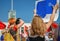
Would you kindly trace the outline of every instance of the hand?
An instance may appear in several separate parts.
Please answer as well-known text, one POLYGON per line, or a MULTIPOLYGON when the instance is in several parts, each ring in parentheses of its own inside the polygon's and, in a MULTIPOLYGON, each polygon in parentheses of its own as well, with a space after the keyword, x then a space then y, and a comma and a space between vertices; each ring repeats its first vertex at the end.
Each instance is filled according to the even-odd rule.
POLYGON ((57 3, 53 8, 54 11, 56 12, 59 6, 57 3))
POLYGON ((34 16, 37 16, 37 14, 34 14, 34 16))
POLYGON ((33 13, 34 11, 34 16, 38 16, 36 13, 36 9, 34 9, 33 13))
POLYGON ((36 9, 35 8, 33 12, 34 12, 35 15, 36 13, 36 9))

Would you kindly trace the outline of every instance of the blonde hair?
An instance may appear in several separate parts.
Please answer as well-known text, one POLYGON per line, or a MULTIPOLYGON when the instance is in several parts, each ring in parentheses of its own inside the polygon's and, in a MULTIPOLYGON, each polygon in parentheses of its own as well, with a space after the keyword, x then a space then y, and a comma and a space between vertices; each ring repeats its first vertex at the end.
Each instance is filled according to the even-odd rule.
POLYGON ((46 29, 45 25, 43 21, 39 16, 35 16, 32 21, 31 28, 31 35, 43 35, 45 32, 45 27, 46 29))

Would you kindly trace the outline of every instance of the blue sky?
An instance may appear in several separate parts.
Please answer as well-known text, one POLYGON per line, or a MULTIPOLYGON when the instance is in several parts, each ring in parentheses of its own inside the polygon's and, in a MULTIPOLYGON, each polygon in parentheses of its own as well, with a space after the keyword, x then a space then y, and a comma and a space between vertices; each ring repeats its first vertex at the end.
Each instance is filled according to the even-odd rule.
MULTIPOLYGON (((19 18, 20 17, 21 18, 26 22, 31 22, 33 17, 33 10, 35 6, 35 1, 37 0, 14 0, 14 9, 16 12, 16 17, 19 18)), ((11 8, 11 6, 10 5, 12 4, 10 4, 11 0, 0 0, 0 20, 6 22, 8 21, 8 12, 11 8)), ((56 21, 59 23, 60 19, 60 18, 56 21)), ((59 15, 59 17, 60 17, 60 16, 59 15)))

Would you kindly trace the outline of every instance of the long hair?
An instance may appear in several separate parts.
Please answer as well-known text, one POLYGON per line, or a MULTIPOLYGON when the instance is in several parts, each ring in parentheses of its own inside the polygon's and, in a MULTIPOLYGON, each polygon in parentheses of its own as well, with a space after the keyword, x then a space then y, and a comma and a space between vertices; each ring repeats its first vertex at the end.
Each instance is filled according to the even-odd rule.
POLYGON ((43 35, 45 32, 45 28, 46 28, 44 23, 42 19, 38 16, 35 16, 32 21, 31 26, 31 35, 43 35))

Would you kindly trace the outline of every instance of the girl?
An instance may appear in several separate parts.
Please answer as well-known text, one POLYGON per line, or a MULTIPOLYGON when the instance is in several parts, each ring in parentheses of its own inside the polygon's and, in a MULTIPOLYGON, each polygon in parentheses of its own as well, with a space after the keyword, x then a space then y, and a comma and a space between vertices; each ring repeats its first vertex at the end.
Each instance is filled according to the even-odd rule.
POLYGON ((18 38, 19 36, 19 32, 18 34, 19 30, 18 30, 24 23, 24 21, 23 20, 19 18, 15 19, 16 18, 10 18, 9 21, 8 31, 13 37, 15 41, 20 41, 20 38, 18 38))
POLYGON ((31 26, 30 32, 31 34, 29 36, 29 40, 32 41, 45 41, 45 34, 47 29, 49 28, 53 21, 55 16, 55 14, 58 8, 58 4, 57 4, 53 7, 53 11, 52 14, 50 18, 50 20, 47 24, 43 22, 44 21, 40 18, 42 17, 40 17, 36 14, 36 10, 34 10, 34 17, 32 21, 31 26))

